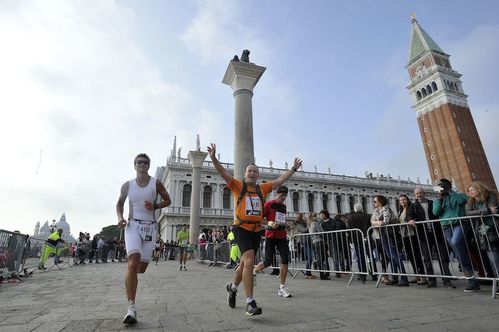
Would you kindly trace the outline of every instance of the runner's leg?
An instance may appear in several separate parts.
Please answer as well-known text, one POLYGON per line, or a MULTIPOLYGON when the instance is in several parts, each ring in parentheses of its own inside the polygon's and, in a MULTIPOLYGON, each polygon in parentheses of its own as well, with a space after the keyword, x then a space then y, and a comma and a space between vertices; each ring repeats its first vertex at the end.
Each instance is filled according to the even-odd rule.
MULTIPOLYGON (((242 255, 241 264, 238 270, 242 267, 241 271, 246 297, 253 297, 253 270, 255 255, 254 250, 246 250, 242 255)), ((236 277, 234 283, 237 285, 238 274, 236 269, 236 277)))
POLYGON ((125 278, 125 284, 127 295, 128 302, 129 301, 135 302, 136 293, 138 281, 137 273, 144 273, 138 271, 142 270, 140 258, 140 253, 134 253, 128 257, 128 267, 125 278))

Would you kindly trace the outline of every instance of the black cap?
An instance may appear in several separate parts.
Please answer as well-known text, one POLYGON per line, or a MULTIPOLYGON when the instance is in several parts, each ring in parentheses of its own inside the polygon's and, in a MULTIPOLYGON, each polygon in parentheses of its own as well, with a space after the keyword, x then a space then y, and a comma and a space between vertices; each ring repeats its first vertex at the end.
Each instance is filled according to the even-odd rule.
POLYGON ((279 186, 277 189, 277 193, 283 193, 287 195, 289 190, 288 189, 286 186, 279 186))

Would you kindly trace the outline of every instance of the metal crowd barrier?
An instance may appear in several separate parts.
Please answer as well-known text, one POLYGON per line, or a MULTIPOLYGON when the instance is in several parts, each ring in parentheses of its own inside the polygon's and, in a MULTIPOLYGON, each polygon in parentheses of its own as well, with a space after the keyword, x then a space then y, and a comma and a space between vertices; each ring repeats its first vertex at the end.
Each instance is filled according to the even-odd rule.
MULTIPOLYGON (((315 272, 326 278, 331 274, 350 274, 349 285, 356 274, 363 282, 369 274, 377 278, 376 288, 385 276, 391 276, 389 283, 399 282, 403 285, 408 281, 408 277, 419 277, 419 284, 436 285, 437 278, 441 278, 447 287, 452 287, 452 280, 461 279, 466 280, 489 281, 492 285, 492 297, 495 298, 499 280, 499 214, 482 216, 469 216, 457 218, 416 222, 414 226, 404 223, 391 224, 379 227, 372 227, 368 229, 366 236, 358 229, 350 229, 330 232, 297 234, 290 241, 290 262, 289 270, 295 272, 294 277, 300 272, 309 275, 315 272), (441 225, 449 222, 448 226, 441 225)), ((224 251, 216 250, 214 244, 208 242, 203 248, 197 246, 197 260, 211 263, 219 261, 220 256, 230 252, 230 243, 224 251)), ((255 263, 259 262, 264 255, 265 244, 262 240, 260 249, 256 256, 255 263)), ((274 263, 268 268, 279 268, 280 258, 277 251, 274 263)))
POLYGON ((237 266, 238 262, 232 262, 230 255, 232 245, 228 240, 223 242, 209 243, 199 244, 194 246, 192 257, 194 261, 199 263, 206 264, 210 266, 216 266, 220 265, 228 268, 237 266))
MULTIPOLYGON (((44 255, 44 251, 48 248, 45 246, 47 239, 45 238, 36 237, 32 236, 34 237, 29 237, 28 246, 30 250, 26 250, 25 261, 23 268, 24 269, 33 271, 39 268, 40 262, 40 258, 44 255)), ((48 257, 45 268, 43 271, 49 271, 56 267, 60 269, 67 265, 71 266, 72 264, 69 260, 69 248, 63 244, 59 244, 58 248, 48 257), (65 257, 66 259, 62 261, 61 257, 65 257)))
POLYGON ((402 285, 407 282, 407 278, 411 276, 420 278, 420 284, 430 283, 436 286, 436 278, 442 278, 447 286, 452 286, 451 280, 459 279, 474 280, 487 280, 492 283, 492 297, 495 298, 499 276, 499 215, 488 215, 486 216, 470 216, 440 220, 424 221, 418 222, 413 226, 406 224, 391 224, 380 227, 372 227, 368 229, 369 254, 374 275, 378 276, 377 287, 385 275, 393 276, 391 280, 384 280, 388 283, 395 283, 399 278, 402 285), (448 223, 448 226, 442 226, 441 221, 448 223))
POLYGON ((350 284, 355 276, 359 276, 360 280, 365 281, 368 274, 366 255, 366 246, 363 233, 358 229, 347 229, 345 230, 333 231, 317 233, 307 233, 295 235, 292 240, 293 246, 291 253, 292 266, 290 269, 303 272, 306 276, 312 276, 312 272, 319 273, 321 279, 328 278, 333 273, 339 276, 342 274, 349 274, 350 278, 348 284, 350 284))
POLYGON ((0 278, 14 277, 20 280, 19 273, 22 269, 24 254, 27 248, 27 240, 29 236, 24 234, 4 230, 0 230, 0 278))

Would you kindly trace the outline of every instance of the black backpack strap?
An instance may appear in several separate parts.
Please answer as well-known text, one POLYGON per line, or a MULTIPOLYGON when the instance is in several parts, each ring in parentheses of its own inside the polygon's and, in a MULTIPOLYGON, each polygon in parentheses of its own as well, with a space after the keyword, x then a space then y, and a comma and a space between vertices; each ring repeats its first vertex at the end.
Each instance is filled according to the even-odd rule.
POLYGON ((261 191, 259 184, 256 184, 256 192, 258 196, 260 199, 262 206, 262 211, 263 209, 264 201, 262 192, 261 191))
POLYGON ((239 196, 237 202, 236 206, 239 205, 239 204, 241 200, 245 195, 247 191, 247 185, 245 181, 243 179, 243 186, 239 196))

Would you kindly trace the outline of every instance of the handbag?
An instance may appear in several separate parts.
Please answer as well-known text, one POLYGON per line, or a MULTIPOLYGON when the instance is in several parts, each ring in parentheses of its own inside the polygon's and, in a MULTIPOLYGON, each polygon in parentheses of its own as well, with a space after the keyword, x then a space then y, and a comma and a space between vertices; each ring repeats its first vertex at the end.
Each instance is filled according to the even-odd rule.
POLYGON ((498 232, 499 226, 496 230, 496 226, 493 219, 489 219, 483 221, 478 227, 477 231, 479 236, 480 245, 481 249, 488 249, 488 244, 499 244, 499 236, 498 232))

